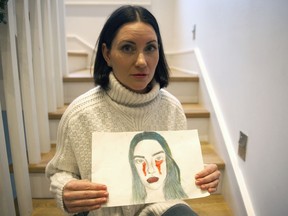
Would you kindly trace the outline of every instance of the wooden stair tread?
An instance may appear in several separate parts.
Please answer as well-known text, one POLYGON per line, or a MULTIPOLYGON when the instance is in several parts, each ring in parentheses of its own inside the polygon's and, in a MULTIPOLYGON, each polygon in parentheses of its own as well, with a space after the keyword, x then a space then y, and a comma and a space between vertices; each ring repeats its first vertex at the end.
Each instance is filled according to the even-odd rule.
POLYGON ((183 103, 182 106, 184 110, 185 114, 187 118, 208 118, 210 117, 210 113, 204 106, 200 104, 188 103, 183 103))
POLYGON ((186 203, 200 216, 231 216, 233 215, 224 198, 223 195, 219 194, 213 194, 207 197, 187 200, 186 199, 186 203))
MULTIPOLYGON (((209 112, 206 108, 199 104, 185 103, 187 104, 182 104, 185 114, 187 118, 208 118, 210 117, 210 113, 209 112)), ((59 120, 62 116, 68 105, 66 105, 62 107, 57 109, 55 112, 50 112, 48 113, 49 119, 59 120)))
POLYGON ((67 109, 68 105, 64 105, 63 107, 57 108, 57 110, 53 112, 49 112, 48 115, 49 119, 51 120, 55 119, 54 120, 58 119, 60 120, 62 116, 66 109, 67 109))
MULTIPOLYGON (((212 163, 217 164, 217 165, 220 171, 221 170, 225 168, 225 166, 224 161, 219 157, 211 145, 207 143, 201 143, 202 152, 203 158, 204 163, 207 164, 212 163)), ((41 154, 41 162, 37 164, 29 164, 29 172, 32 173, 45 173, 45 169, 47 164, 52 158, 55 154, 56 150, 56 145, 52 143, 50 152, 41 154)), ((11 164, 10 171, 13 172, 13 168, 11 164)))
POLYGON ((56 150, 56 146, 55 144, 51 146, 51 150, 47 153, 42 153, 41 155, 41 159, 40 163, 36 164, 30 164, 28 165, 29 171, 29 173, 45 173, 45 170, 46 166, 51 159, 52 159, 55 154, 56 150))
POLYGON ((68 56, 73 56, 80 57, 78 56, 83 57, 88 57, 88 53, 85 51, 74 50, 70 50, 69 52, 68 50, 68 56))
MULTIPOLYGON (((214 194, 207 197, 188 200, 185 200, 188 205, 200 216, 232 216, 231 212, 223 196, 223 195, 218 194, 214 194)), ((49 215, 58 216, 64 216, 65 214, 58 208, 55 200, 53 199, 32 199, 33 209, 33 211, 32 216, 51 216, 49 215)))
MULTIPOLYGON (((63 77, 63 82, 94 82, 93 77, 93 69, 85 69, 84 67, 84 69, 74 72, 69 73, 68 75, 63 77)), ((173 83, 173 81, 184 82, 198 82, 199 80, 199 79, 198 75, 186 73, 185 72, 173 71, 171 74, 170 79, 173 83)))
POLYGON ((93 75, 93 69, 83 69, 78 71, 69 73, 68 75, 63 77, 63 82, 94 82, 93 75))
POLYGON ((224 162, 218 155, 214 149, 213 146, 207 143, 201 142, 201 147, 203 158, 204 163, 207 164, 212 164, 212 163, 217 165, 219 170, 223 170, 225 168, 225 164, 224 162))

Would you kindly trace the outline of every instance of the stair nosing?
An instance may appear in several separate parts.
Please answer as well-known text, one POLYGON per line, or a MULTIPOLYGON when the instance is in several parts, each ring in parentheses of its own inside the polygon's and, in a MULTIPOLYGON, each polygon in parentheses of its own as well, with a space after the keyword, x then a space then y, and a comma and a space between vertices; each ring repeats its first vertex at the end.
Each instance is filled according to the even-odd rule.
POLYGON ((85 56, 86 57, 90 55, 86 52, 84 51, 77 51, 72 50, 68 51, 68 56, 85 56))
MULTIPOLYGON (((63 82, 94 82, 93 75, 90 73, 89 72, 94 69, 86 68, 84 68, 78 71, 72 72, 66 76, 63 77, 63 82), (91 74, 91 76, 88 75, 91 74)), ((172 82, 199 82, 199 76, 194 74, 190 74, 182 72, 175 72, 173 73, 175 74, 171 73, 170 80, 172 82)))
MULTIPOLYGON (((201 105, 200 104, 190 103, 182 103, 182 106, 184 110, 186 118, 210 118, 210 112, 201 105)), ((64 112, 67 107, 67 105, 63 106, 65 107, 58 108, 55 112, 49 112, 48 114, 49 120, 60 120, 64 112)))

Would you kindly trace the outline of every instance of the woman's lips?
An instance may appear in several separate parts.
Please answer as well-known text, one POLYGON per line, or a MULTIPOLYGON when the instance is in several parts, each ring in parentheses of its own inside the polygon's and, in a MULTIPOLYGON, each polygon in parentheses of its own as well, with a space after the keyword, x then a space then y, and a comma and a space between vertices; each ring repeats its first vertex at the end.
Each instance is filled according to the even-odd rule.
POLYGON ((158 181, 160 179, 157 177, 151 177, 147 179, 147 182, 150 183, 154 183, 158 181))
POLYGON ((144 73, 140 73, 138 74, 134 74, 131 76, 141 78, 148 76, 149 75, 144 73))

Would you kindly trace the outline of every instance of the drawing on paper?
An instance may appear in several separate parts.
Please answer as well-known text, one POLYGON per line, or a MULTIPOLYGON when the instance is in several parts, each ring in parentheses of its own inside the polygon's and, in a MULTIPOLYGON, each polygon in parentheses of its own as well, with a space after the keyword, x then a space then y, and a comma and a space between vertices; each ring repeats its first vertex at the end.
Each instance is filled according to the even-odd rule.
POLYGON ((203 197, 210 194, 206 191, 202 191, 199 187, 195 185, 195 174, 202 170, 204 166, 201 152, 201 148, 197 130, 184 130, 182 131, 155 131, 145 132, 141 131, 133 132, 94 132, 92 136, 91 180, 96 183, 105 184, 109 193, 109 200, 103 207, 121 206, 157 202, 176 199, 187 199, 203 197))
POLYGON ((129 161, 132 173, 132 201, 136 203, 152 200, 156 197, 161 197, 165 200, 185 198, 188 197, 181 185, 181 179, 180 170, 177 164, 173 159, 171 151, 167 142, 163 136, 156 132, 143 132, 135 135, 130 143, 129 154, 129 161))

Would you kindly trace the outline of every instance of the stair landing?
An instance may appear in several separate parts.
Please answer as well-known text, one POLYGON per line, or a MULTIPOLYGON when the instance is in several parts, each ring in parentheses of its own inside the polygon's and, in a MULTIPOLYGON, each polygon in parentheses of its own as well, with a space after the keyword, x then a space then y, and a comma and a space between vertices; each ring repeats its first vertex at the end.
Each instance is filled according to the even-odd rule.
MULTIPOLYGON (((232 214, 225 201, 222 195, 216 194, 214 194, 207 197, 203 198, 187 200, 186 201, 193 210, 200 216, 232 216, 232 214)), ((34 210, 32 214, 32 216, 62 216, 66 215, 56 206, 56 203, 54 199, 33 199, 32 201, 34 210)))

